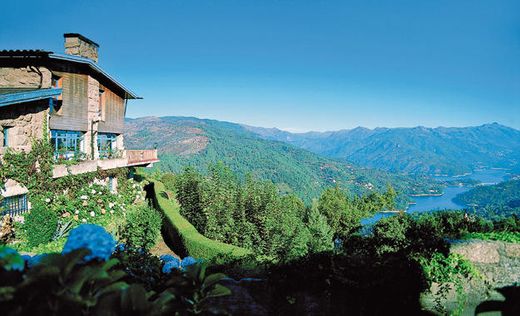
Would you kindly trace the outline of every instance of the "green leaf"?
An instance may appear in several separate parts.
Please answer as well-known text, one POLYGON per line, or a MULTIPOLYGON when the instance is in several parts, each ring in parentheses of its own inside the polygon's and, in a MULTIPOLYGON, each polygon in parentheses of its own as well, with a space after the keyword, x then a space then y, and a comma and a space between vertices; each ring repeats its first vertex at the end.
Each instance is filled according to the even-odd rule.
POLYGON ((203 289, 208 288, 219 282, 225 278, 226 278, 226 275, 222 273, 216 273, 210 275, 205 278, 203 283, 202 286, 203 289))

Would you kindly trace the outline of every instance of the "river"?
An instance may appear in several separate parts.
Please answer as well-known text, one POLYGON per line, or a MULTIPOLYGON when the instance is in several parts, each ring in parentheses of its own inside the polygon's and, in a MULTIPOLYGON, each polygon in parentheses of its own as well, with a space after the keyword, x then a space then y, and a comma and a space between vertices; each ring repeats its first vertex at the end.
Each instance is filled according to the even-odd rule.
MULTIPOLYGON (((472 187, 458 186, 445 187, 443 196, 433 196, 411 197, 416 204, 411 204, 407 210, 407 213, 415 213, 426 212, 450 209, 451 210, 457 210, 464 209, 466 205, 457 204, 452 200, 459 194, 465 192, 471 189, 472 187)), ((435 177, 440 181, 467 179, 472 179, 480 181, 484 185, 496 184, 506 180, 508 176, 508 171, 503 169, 486 169, 484 170, 475 170, 472 174, 455 177, 435 177)), ((382 218, 394 215, 396 213, 376 213, 373 217, 362 220, 362 225, 370 225, 382 218)))

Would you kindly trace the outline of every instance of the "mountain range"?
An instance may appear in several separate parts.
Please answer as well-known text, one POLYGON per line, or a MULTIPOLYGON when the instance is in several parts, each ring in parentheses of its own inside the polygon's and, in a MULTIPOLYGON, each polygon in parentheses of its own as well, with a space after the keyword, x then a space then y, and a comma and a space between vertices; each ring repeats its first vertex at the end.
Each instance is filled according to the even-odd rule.
POLYGON ((408 128, 381 128, 369 129, 361 127, 353 129, 325 132, 292 133, 274 128, 262 128, 243 125, 247 129, 265 139, 281 141, 326 157, 347 161, 361 166, 395 172, 412 174, 447 175, 457 175, 471 172, 476 169, 497 167, 506 168, 517 168, 520 164, 520 131, 495 123, 472 127, 452 128, 443 127, 433 128, 420 127, 408 128))
POLYGON ((295 192, 306 200, 317 197, 325 187, 336 185, 347 188, 355 194, 372 190, 384 190, 389 182, 399 191, 406 194, 437 192, 442 188, 437 184, 432 184, 429 179, 421 176, 413 177, 400 175, 364 167, 344 161, 340 161, 322 156, 289 143, 265 138, 247 127, 233 123, 186 117, 147 117, 126 120, 125 145, 129 148, 158 148, 161 162, 155 167, 163 171, 177 172, 190 165, 200 170, 206 169, 209 164, 222 161, 241 177, 251 174, 258 178, 270 180, 277 184, 281 192, 295 192))

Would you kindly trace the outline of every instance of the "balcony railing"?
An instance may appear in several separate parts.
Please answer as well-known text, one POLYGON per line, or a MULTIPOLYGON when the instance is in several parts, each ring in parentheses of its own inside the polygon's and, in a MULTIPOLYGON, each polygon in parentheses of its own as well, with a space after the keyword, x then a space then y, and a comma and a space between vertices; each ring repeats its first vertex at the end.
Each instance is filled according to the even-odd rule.
POLYGON ((134 166, 141 166, 145 167, 159 161, 157 153, 157 150, 123 150, 121 155, 117 155, 117 157, 99 158, 100 159, 91 160, 87 159, 73 164, 58 164, 54 166, 53 173, 53 177, 57 178, 72 174, 80 174, 90 172, 94 172, 99 169, 104 170, 134 166))
POLYGON ((128 163, 129 166, 136 165, 146 164, 151 163, 158 162, 158 159, 157 150, 126 150, 125 152, 128 163))

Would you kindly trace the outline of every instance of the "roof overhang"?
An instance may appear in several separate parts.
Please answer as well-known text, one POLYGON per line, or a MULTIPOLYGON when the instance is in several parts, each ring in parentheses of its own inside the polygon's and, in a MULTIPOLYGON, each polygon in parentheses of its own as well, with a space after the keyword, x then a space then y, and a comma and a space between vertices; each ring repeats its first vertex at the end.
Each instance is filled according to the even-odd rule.
POLYGON ((143 99, 106 72, 92 60, 83 57, 65 54, 57 54, 50 51, 40 50, 0 50, 0 59, 8 58, 18 60, 30 60, 34 59, 41 60, 49 59, 55 61, 62 61, 85 66, 89 68, 89 70, 93 72, 118 88, 124 93, 124 99, 143 99))
POLYGON ((143 99, 129 89, 127 88, 121 83, 111 76, 100 67, 93 61, 87 58, 72 55, 51 53, 47 56, 51 59, 56 60, 66 61, 75 63, 87 65, 90 69, 106 79, 111 82, 119 88, 125 92, 125 99, 143 99))
POLYGON ((37 89, 33 90, 18 92, 12 92, 4 94, 0 94, 0 107, 16 104, 29 102, 41 100, 51 98, 59 95, 62 93, 62 89, 37 89))

